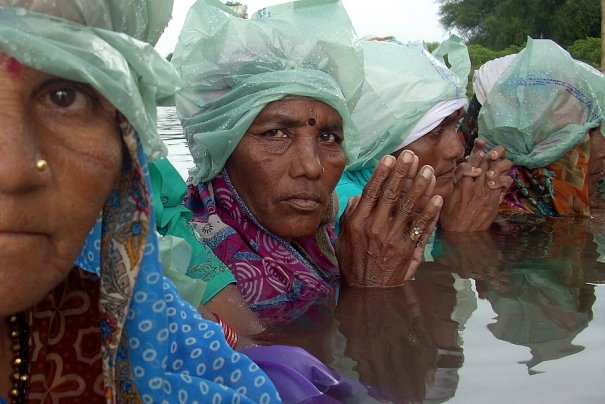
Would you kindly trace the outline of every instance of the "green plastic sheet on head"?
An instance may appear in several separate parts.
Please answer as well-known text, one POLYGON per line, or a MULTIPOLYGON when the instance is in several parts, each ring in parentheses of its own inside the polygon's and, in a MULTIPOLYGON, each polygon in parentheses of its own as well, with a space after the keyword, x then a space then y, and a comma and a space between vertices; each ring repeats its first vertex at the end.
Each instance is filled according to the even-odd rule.
POLYGON ((575 60, 577 66, 580 73, 583 77, 588 83, 590 85, 596 96, 601 110, 601 121, 605 120, 605 74, 593 67, 579 60, 575 60))
POLYGON ((268 103, 291 96, 310 97, 324 102, 339 112, 343 120, 345 135, 344 148, 348 158, 357 157, 357 151, 348 146, 348 139, 354 132, 349 112, 359 96, 363 80, 363 55, 349 18, 339 0, 302 0, 263 9, 256 13, 251 20, 239 18, 217 0, 198 0, 189 12, 171 61, 181 75, 185 84, 176 97, 177 112, 181 121, 196 167, 190 171, 194 183, 210 180, 224 167, 225 163, 252 122, 268 103))
POLYGON ((470 58, 466 47, 458 37, 453 36, 441 44, 432 54, 427 51, 422 43, 418 42, 405 44, 394 42, 366 41, 362 43, 364 58, 365 80, 361 96, 352 114, 357 130, 355 139, 349 139, 359 151, 358 158, 348 162, 347 170, 357 170, 387 154, 395 152, 429 110, 441 102, 466 99, 466 87, 470 70, 470 58), (451 68, 446 65, 443 57, 447 55, 451 68))
POLYGON ((165 155, 166 149, 156 130, 157 104, 171 99, 180 84, 178 74, 152 47, 170 19, 172 0, 0 0, 0 53, 8 55, 28 66, 59 77, 89 84, 112 103, 129 121, 139 134, 146 156, 153 159, 165 155))
POLYGON ((507 157, 516 165, 532 168, 543 167, 556 160, 573 147, 584 140, 589 129, 598 126, 602 118, 602 113, 596 96, 590 85, 578 69, 578 65, 568 53, 551 40, 536 40, 528 38, 527 45, 504 71, 487 97, 479 113, 478 121, 480 137, 486 140, 488 149, 500 144, 506 149, 507 157))

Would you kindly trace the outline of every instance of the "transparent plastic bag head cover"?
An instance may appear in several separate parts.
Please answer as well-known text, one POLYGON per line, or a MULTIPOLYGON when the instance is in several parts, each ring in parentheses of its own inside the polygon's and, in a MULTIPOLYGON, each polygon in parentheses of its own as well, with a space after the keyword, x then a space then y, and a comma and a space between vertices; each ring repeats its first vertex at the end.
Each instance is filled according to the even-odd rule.
POLYGON ((171 98, 180 82, 175 71, 152 47, 163 31, 171 16, 173 0, 0 0, 0 53, 10 56, 30 67, 60 77, 89 84, 111 102, 128 120, 137 129, 146 155, 155 158, 165 154, 165 148, 156 131, 156 102, 171 98))
POLYGON ((255 118, 268 103, 290 96, 310 97, 324 102, 338 111, 343 119, 345 139, 343 144, 347 157, 356 156, 356 151, 348 147, 348 138, 354 131, 348 110, 354 106, 359 95, 363 79, 363 57, 348 15, 338 0, 304 0, 261 9, 250 20, 239 18, 217 0, 199 0, 190 10, 171 61, 182 76, 185 86, 176 96, 177 109, 196 167, 191 172, 194 182, 211 180, 224 166, 226 161, 255 118))
POLYGON ((465 92, 470 70, 470 60, 466 46, 455 36, 440 45, 431 55, 420 42, 404 44, 393 42, 363 41, 365 79, 361 97, 352 113, 352 117, 357 130, 355 139, 349 139, 360 152, 357 159, 349 162, 347 169, 355 170, 374 160, 379 159, 383 155, 392 153, 430 131, 451 113, 467 104, 465 92), (440 104, 449 106, 435 113, 434 107, 440 104), (422 129, 414 130, 424 117, 426 122, 422 129), (448 68, 443 59, 446 54, 452 67, 448 68), (434 115, 427 122, 426 115, 431 109, 434 115))
POLYGON ((487 97, 479 113, 479 136, 485 139, 489 149, 501 144, 506 150, 507 156, 516 165, 532 168, 543 167, 556 160, 575 145, 583 141, 589 129, 599 125, 602 113, 595 94, 579 70, 577 64, 566 51, 550 40, 534 40, 529 38, 526 46, 503 72, 487 97))

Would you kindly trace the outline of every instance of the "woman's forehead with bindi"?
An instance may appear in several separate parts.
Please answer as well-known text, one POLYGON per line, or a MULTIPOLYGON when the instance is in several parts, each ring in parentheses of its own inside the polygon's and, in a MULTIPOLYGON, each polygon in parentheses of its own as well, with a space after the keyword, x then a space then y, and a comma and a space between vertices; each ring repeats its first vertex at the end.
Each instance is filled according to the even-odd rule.
POLYGON ((24 65, 14 58, 9 56, 3 55, 0 54, 0 66, 2 66, 4 70, 13 76, 18 77, 22 73, 24 69, 24 65))

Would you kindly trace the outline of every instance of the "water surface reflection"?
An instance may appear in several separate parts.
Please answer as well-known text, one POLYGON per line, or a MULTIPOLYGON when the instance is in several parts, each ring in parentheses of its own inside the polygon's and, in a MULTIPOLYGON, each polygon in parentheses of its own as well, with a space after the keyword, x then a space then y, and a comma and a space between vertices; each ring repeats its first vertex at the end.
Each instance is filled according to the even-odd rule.
MULTIPOLYGON (((474 234, 442 233, 437 235, 427 262, 423 263, 414 281, 400 288, 385 290, 342 289, 337 304, 333 301, 317 302, 304 314, 277 326, 284 334, 276 333, 274 341, 305 347, 324 362, 348 377, 370 385, 373 398, 393 402, 527 403, 574 402, 603 402, 603 377, 605 369, 605 211, 597 208, 592 219, 572 219, 537 222, 506 223, 492 231, 474 234)), ((192 162, 173 110, 160 108, 160 131, 170 150, 169 158, 184 178, 192 162)), ((373 401, 369 396, 358 401, 373 401)))

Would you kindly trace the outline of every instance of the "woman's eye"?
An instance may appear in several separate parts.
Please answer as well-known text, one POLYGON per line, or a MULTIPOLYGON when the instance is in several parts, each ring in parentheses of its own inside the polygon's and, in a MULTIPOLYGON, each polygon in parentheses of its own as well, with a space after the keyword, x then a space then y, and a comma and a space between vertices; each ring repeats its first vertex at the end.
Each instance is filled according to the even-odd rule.
POLYGON ((427 133, 430 135, 436 137, 441 137, 444 132, 444 128, 442 127, 438 127, 427 133))
POLYGON ((66 108, 72 105, 76 99, 76 92, 72 89, 62 89, 53 92, 49 95, 50 99, 55 105, 66 108))
POLYGON ((287 134, 285 130, 281 129, 272 129, 263 133, 264 136, 272 138, 286 138, 287 136, 287 134))
POLYGON ((64 85, 66 86, 56 86, 50 87, 47 91, 43 93, 43 100, 49 107, 75 111, 78 110, 82 110, 94 106, 94 98, 89 92, 74 85, 75 86, 64 85))
POLYGON ((337 143, 339 144, 343 141, 340 137, 333 133, 329 132, 324 132, 326 133, 321 133, 319 137, 322 142, 329 143, 337 143))

